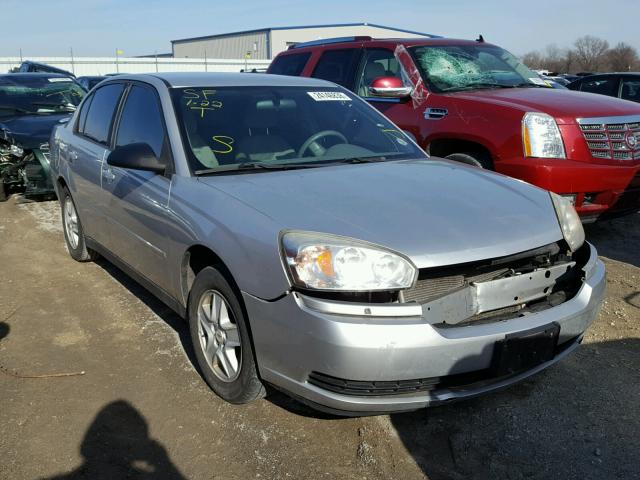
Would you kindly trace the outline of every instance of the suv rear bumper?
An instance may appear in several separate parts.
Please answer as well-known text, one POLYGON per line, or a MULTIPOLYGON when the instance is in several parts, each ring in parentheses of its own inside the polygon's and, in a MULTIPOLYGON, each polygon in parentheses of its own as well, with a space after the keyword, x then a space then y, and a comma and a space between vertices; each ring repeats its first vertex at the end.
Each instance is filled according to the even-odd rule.
POLYGON ((586 280, 573 298, 559 305, 540 312, 501 321, 445 328, 429 324, 419 314, 400 317, 368 317, 330 313, 309 307, 300 295, 293 293, 275 301, 264 301, 247 294, 243 295, 252 330, 259 371, 262 379, 316 407, 336 413, 356 412, 361 414, 413 410, 440 403, 468 398, 508 386, 536 373, 564 357, 579 344, 585 331, 596 317, 605 293, 605 269, 594 248, 590 246, 590 258, 583 268, 586 280), (490 371, 495 344, 507 336, 554 324, 559 324, 558 348, 551 360, 510 376, 492 377, 483 373, 490 371), (331 387, 330 383, 358 385, 367 382, 414 383, 419 380, 425 383, 435 382, 433 388, 409 393, 374 394, 354 394, 354 389, 344 389, 345 394, 331 387), (462 375, 472 378, 471 382, 457 381, 462 375))
POLYGON ((496 170, 500 173, 517 178, 562 195, 575 195, 575 203, 576 209, 584 222, 632 213, 640 210, 640 164, 630 165, 608 165, 594 164, 565 159, 516 158, 496 162, 496 170))

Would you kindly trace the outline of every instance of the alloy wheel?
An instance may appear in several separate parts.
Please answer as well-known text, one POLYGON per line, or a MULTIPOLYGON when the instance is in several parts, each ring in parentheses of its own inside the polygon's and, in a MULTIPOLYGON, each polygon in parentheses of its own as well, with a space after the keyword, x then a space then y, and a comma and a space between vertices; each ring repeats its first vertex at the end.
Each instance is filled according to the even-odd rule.
POLYGON ((240 372, 242 356, 242 349, 240 335, 237 323, 226 300, 217 290, 207 290, 202 295, 198 304, 198 334, 200 341, 200 347, 208 365, 216 376, 224 382, 232 382, 237 378, 240 372))
POLYGON ((70 196, 66 196, 64 204, 64 217, 65 229, 69 243, 73 250, 77 249, 79 242, 79 229, 77 212, 70 196))

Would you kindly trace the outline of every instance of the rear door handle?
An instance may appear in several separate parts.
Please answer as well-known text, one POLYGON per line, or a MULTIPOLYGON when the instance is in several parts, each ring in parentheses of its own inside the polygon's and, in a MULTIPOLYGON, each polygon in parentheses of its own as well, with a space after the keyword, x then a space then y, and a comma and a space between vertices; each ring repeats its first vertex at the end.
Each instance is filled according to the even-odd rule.
POLYGON ((78 159, 78 153, 74 150, 70 150, 69 153, 69 162, 72 163, 76 160, 78 159))

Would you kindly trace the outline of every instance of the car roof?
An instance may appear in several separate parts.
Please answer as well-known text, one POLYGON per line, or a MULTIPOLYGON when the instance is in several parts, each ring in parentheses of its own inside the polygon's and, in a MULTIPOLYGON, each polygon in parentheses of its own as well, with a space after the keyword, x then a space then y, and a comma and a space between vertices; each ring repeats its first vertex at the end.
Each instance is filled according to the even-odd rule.
POLYGON ((125 80, 138 80, 143 81, 151 79, 161 79, 169 88, 176 87, 200 87, 204 86, 211 87, 238 86, 291 86, 314 87, 336 87, 331 83, 323 80, 310 78, 256 73, 220 73, 198 72, 181 72, 176 73, 133 74, 110 77, 106 82, 116 82, 125 80))
POLYGON ((66 75, 57 73, 37 72, 33 72, 25 73, 18 72, 14 73, 0 74, 0 83, 5 84, 19 84, 23 82, 27 82, 40 79, 40 80, 50 78, 63 78, 75 83, 75 79, 66 75))
POLYGON ((27 79, 30 78, 71 78, 67 75, 59 73, 47 72, 16 72, 14 73, 10 73, 0 74, 0 78, 9 77, 18 77, 27 79))
POLYGON ((304 46, 304 44, 298 47, 294 45, 280 54, 282 55, 306 52, 328 47, 334 48, 341 46, 345 47, 357 45, 385 47, 394 47, 398 45, 403 45, 407 47, 418 46, 453 46, 478 45, 495 46, 487 42, 479 42, 474 40, 462 39, 440 38, 431 38, 417 37, 415 38, 384 38, 360 39, 356 38, 353 40, 350 39, 343 42, 332 42, 328 38, 326 43, 318 43, 314 45, 304 46))
POLYGON ((640 72, 609 72, 605 73, 598 73, 590 75, 580 77, 571 83, 577 83, 586 80, 597 78, 608 77, 613 76, 632 77, 636 77, 640 76, 640 72))

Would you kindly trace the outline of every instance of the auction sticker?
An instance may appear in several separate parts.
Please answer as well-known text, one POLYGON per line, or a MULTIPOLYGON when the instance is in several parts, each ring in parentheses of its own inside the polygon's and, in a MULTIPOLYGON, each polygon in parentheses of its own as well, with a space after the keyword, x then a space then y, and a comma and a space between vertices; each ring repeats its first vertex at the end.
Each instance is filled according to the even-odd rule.
POLYGON ((540 78, 532 77, 533 78, 529 78, 529 81, 534 84, 544 86, 549 86, 547 82, 544 79, 540 78))
POLYGON ((343 92, 327 91, 321 92, 307 92, 310 97, 317 101, 351 101, 351 98, 343 92))

